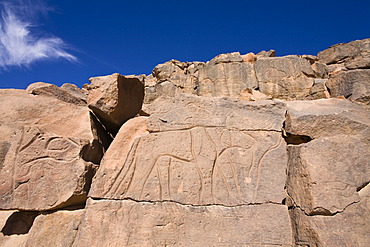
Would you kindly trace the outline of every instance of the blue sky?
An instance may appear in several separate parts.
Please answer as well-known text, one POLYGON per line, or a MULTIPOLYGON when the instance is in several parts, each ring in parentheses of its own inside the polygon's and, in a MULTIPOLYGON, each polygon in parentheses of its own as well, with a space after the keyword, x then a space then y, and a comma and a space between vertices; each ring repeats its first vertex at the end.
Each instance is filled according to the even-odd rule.
POLYGON ((345 1, 341 0, 282 1, 264 0, 257 1, 239 0, 221 1, 217 0, 179 1, 175 0, 169 1, 155 0, 136 1, 112 0, 107 1, 97 0, 0 0, 1 5, 0 42, 0 88, 25 88, 30 83, 40 81, 61 85, 66 82, 73 83, 79 86, 88 82, 89 77, 111 74, 117 72, 125 75, 132 74, 150 74, 155 65, 173 59, 184 61, 208 61, 218 54, 236 51, 243 53, 274 49, 278 56, 293 54, 316 54, 334 44, 370 37, 370 1, 366 0, 345 1))

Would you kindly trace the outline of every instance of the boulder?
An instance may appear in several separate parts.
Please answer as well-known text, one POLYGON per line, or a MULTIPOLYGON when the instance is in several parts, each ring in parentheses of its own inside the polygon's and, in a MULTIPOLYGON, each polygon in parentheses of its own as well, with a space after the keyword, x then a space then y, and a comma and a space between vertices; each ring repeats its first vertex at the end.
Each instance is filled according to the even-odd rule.
POLYGON ((315 77, 318 78, 325 79, 323 78, 328 78, 328 66, 322 63, 316 62, 311 65, 313 70, 315 74, 315 77))
POLYGON ((352 103, 348 100, 336 99, 319 99, 321 100, 309 101, 290 101, 286 103, 288 107, 285 124, 285 131, 293 135, 302 135, 311 137, 312 139, 316 139, 320 137, 326 137, 338 135, 357 135, 370 142, 370 115, 368 111, 362 107, 352 103))
POLYGON ((330 91, 331 96, 334 97, 342 96, 350 100, 367 104, 370 104, 370 70, 349 70, 351 71, 344 72, 336 75, 330 78, 326 83, 326 85, 330 91))
POLYGON ((71 87, 66 86, 62 87, 61 88, 55 85, 47 83, 42 82, 38 82, 29 85, 26 90, 28 92, 31 94, 36 95, 40 95, 49 96, 65 102, 79 105, 84 106, 86 105, 86 96, 80 92, 79 92, 77 86, 72 92, 71 87))
POLYGON ((172 60, 163 64, 159 64, 153 69, 152 74, 145 78, 145 93, 144 104, 148 104, 158 97, 163 96, 169 96, 173 97, 181 93, 197 94, 198 84, 198 70, 205 64, 202 62, 181 62, 176 60, 172 60))
POLYGON ((308 60, 295 56, 287 56, 285 57, 276 57, 260 58, 255 62, 254 67, 258 82, 259 91, 273 98, 278 98, 287 100, 304 99, 309 93, 310 89, 313 85, 314 81, 313 82, 314 73, 308 60))
POLYGON ((370 68, 370 39, 364 39, 362 40, 358 40, 347 43, 342 43, 334 45, 325 50, 318 53, 319 62, 327 64, 343 63, 347 69, 359 69, 370 68))
POLYGON ((290 223, 287 207, 283 205, 249 205, 233 207, 225 207, 216 205, 208 206, 200 206, 182 205, 171 202, 158 202, 154 203, 130 201, 94 200, 89 199, 85 216, 73 246, 75 247, 96 246, 107 246, 107 242, 112 246, 221 246, 282 246, 287 247, 292 245, 292 239, 290 223))
POLYGON ((275 57, 276 53, 276 51, 275 50, 271 50, 267 51, 264 50, 256 54, 257 58, 257 59, 263 57, 275 57))
POLYGON ((243 57, 237 52, 234 53, 222 54, 214 58, 199 69, 199 73, 198 80, 199 86, 197 89, 198 95, 210 97, 230 97, 237 98, 243 89, 257 89, 258 84, 253 65, 250 60, 249 62, 243 62, 243 57))
POLYGON ((2 116, 0 123, 1 162, 0 171, 0 209, 42 210, 48 210, 82 203, 86 200, 86 196, 95 168, 109 144, 103 137, 100 127, 91 114, 87 107, 65 102, 53 97, 41 95, 34 95, 22 90, 0 90, 0 109, 2 116))
POLYGON ((109 132, 115 135, 122 124, 139 113, 141 109, 144 97, 144 77, 140 76, 123 76, 116 73, 111 75, 90 78, 90 84, 85 86, 89 93, 87 99, 88 106, 92 110, 109 132))

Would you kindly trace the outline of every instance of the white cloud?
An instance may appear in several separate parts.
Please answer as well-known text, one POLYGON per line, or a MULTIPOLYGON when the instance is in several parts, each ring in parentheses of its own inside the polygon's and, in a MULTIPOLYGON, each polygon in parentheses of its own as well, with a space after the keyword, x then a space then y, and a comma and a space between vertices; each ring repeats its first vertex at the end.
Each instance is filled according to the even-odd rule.
POLYGON ((27 66, 36 61, 46 59, 64 58, 70 61, 75 61, 78 59, 65 50, 66 46, 62 39, 55 37, 43 37, 35 33, 35 23, 37 20, 37 16, 44 13, 48 10, 40 1, 36 4, 32 4, 28 1, 23 0, 17 1, 12 0, 13 3, 6 2, 0 5, 1 10, 0 29, 0 67, 5 68, 12 66, 27 66), (16 6, 14 3, 15 2, 19 3, 16 6))

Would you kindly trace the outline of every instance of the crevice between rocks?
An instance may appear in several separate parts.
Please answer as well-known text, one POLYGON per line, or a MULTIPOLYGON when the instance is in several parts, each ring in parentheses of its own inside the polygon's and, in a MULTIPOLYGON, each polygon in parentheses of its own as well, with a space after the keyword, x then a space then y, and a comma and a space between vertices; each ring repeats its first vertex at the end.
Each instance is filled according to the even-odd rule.
POLYGON ((172 200, 139 200, 132 198, 129 197, 121 199, 112 198, 108 198, 88 197, 93 200, 98 201, 118 201, 122 202, 125 201, 129 201, 139 203, 148 203, 152 204, 163 203, 173 203, 177 204, 181 206, 190 207, 211 207, 215 206, 217 207, 234 208, 246 206, 271 205, 284 205, 281 203, 268 201, 268 202, 243 203, 241 204, 231 205, 227 205, 215 203, 209 204, 197 205, 188 203, 184 203, 172 200))
POLYGON ((370 181, 366 182, 357 188, 356 189, 357 192, 359 192, 363 189, 368 185, 370 184, 370 181))
POLYGON ((75 205, 57 209, 53 210, 39 211, 16 211, 9 216, 4 226, 0 232, 5 236, 17 235, 21 235, 28 234, 31 229, 36 218, 41 215, 48 215, 60 211, 71 211, 80 210, 85 208, 85 204, 75 205))
POLYGON ((282 131, 282 135, 284 139, 288 146, 289 145, 298 145, 302 144, 307 143, 313 140, 314 139, 309 136, 305 135, 300 135, 292 134, 286 131, 286 121, 284 121, 283 124, 282 131))

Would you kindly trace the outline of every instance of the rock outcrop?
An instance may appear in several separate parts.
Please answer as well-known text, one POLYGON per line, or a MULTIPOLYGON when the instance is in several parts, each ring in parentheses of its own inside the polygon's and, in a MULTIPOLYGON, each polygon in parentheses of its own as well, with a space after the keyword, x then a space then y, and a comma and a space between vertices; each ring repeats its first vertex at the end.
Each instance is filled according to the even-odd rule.
POLYGON ((60 87, 42 82, 32 84, 25 90, 0 90, 0 132, 0 246, 196 246, 312 246, 351 246, 366 247, 370 245, 370 108, 369 39, 333 46, 315 56, 309 55, 276 57, 273 50, 242 55, 237 52, 219 55, 208 62, 182 62, 174 60, 156 66, 150 76, 124 76, 117 74, 93 78, 81 90, 70 83, 60 87))

